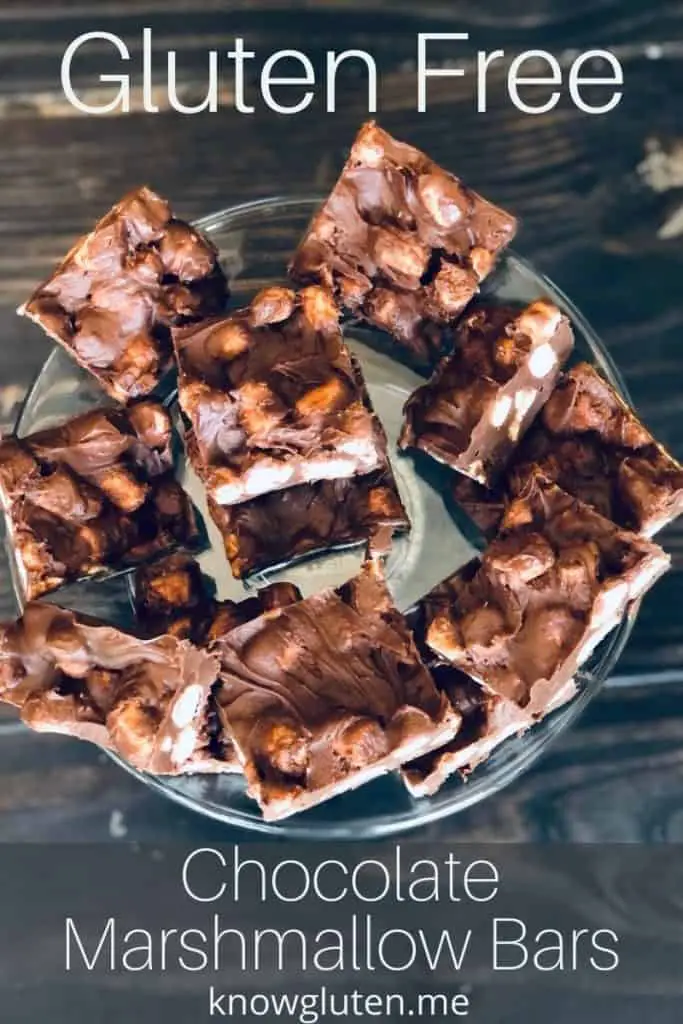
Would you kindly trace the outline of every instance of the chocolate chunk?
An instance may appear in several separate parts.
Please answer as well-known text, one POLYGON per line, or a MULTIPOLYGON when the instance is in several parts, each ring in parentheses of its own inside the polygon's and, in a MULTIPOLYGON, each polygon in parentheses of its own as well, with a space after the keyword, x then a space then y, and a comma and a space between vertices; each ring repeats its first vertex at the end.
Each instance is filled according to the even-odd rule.
POLYGON ((327 590, 232 631, 212 646, 221 663, 221 712, 240 754, 251 795, 259 802, 267 819, 281 818, 332 797, 445 743, 454 733, 459 724, 422 663, 406 621, 394 607, 378 566, 369 562, 361 573, 337 590, 327 590))
POLYGON ((625 529, 651 536, 683 512, 683 468, 664 447, 655 440, 608 382, 590 365, 582 362, 562 376, 549 400, 512 459, 506 477, 492 490, 486 490, 463 480, 454 483, 454 497, 487 535, 494 532, 503 514, 506 501, 524 492, 530 478, 538 472, 625 529))
POLYGON ((460 315, 494 265, 496 257, 514 236, 517 221, 510 215, 482 198, 415 148, 395 140, 372 121, 361 128, 338 182, 310 225, 292 261, 291 272, 300 283, 320 283, 330 289, 348 312, 393 335, 397 343, 421 363, 431 364, 447 345, 447 327, 460 315))
POLYGON ((135 584, 135 602, 137 619, 148 636, 169 633, 181 639, 191 640, 195 645, 204 646, 233 629, 261 615, 300 600, 301 594, 295 585, 283 581, 270 584, 241 601, 217 600, 214 595, 215 586, 202 572, 196 560, 184 554, 175 554, 137 570, 135 584))
POLYGON ((223 537, 226 552, 234 577, 239 578, 313 554, 365 543, 385 527, 392 533, 407 531, 410 525, 401 501, 389 464, 384 468, 364 476, 299 485, 229 507, 218 505, 209 498, 209 509, 223 537))
POLYGON ((193 506, 173 475, 172 452, 173 430, 168 412, 158 403, 146 401, 121 409, 98 409, 80 416, 56 428, 41 431, 24 438, 12 437, 0 442, 0 495, 7 518, 20 581, 27 601, 72 580, 132 566, 180 545, 193 545, 199 536, 193 506))
POLYGON ((557 448, 539 456, 542 471, 572 493, 572 481, 577 480, 583 499, 602 508, 618 524, 650 536, 683 512, 683 467, 656 441, 612 387, 593 367, 584 363, 575 367, 561 379, 543 412, 543 425, 557 448))
POLYGON ((385 462, 386 442, 382 428, 365 404, 363 389, 338 325, 338 312, 330 297, 321 288, 311 287, 296 293, 284 288, 269 288, 260 293, 248 307, 225 318, 174 331, 174 342, 180 369, 179 400, 192 426, 193 441, 188 454, 212 498, 218 505, 230 505, 300 483, 342 478, 374 470, 385 462))
POLYGON ((549 395, 573 346, 573 334, 567 320, 553 304, 545 300, 537 300, 522 311, 504 307, 482 307, 470 313, 457 330, 458 348, 440 363, 430 381, 416 390, 406 403, 404 426, 399 443, 401 448, 418 447, 445 464, 482 483, 492 482, 510 457, 517 443, 549 395))
POLYGON ((96 225, 92 232, 79 240, 48 280, 42 284, 18 311, 38 323, 52 339, 63 345, 80 366, 89 371, 110 396, 122 403, 151 393, 172 361, 169 327, 219 313, 227 297, 227 284, 213 244, 190 225, 174 217, 167 202, 146 187, 127 194, 96 225))
MULTIPOLYGON (((138 620, 145 632, 151 636, 166 633, 203 647, 235 628, 261 615, 302 599, 296 586, 282 582, 269 585, 241 602, 217 601, 213 595, 214 588, 195 560, 182 554, 176 554, 151 565, 142 567, 136 572, 135 601, 138 620)), ((220 720, 220 683, 211 690, 197 726, 197 742, 192 754, 178 771, 184 773, 239 773, 241 768, 232 739, 220 720)))
POLYGON ((435 794, 446 780, 458 771, 463 777, 487 759, 502 742, 515 734, 521 733, 529 724, 529 719, 514 702, 486 691, 481 685, 448 663, 439 662, 429 666, 437 688, 446 694, 454 711, 461 719, 461 725, 455 736, 448 744, 405 765, 400 773, 412 797, 421 797, 435 794))
POLYGON ((183 553, 176 553, 153 563, 139 567, 135 575, 135 604, 137 619, 146 633, 151 636, 169 634, 181 639, 187 639, 198 645, 204 645, 217 609, 217 603, 213 595, 213 587, 195 559, 183 553))
POLYGON ((654 543, 619 527, 539 476, 530 481, 525 494, 513 500, 506 509, 499 534, 481 556, 432 591, 424 601, 427 625, 426 640, 433 651, 480 682, 490 692, 511 700, 537 718, 554 706, 594 648, 620 621, 630 603, 640 598, 668 567, 671 559, 654 543))
POLYGON ((31 602, 18 622, 0 626, 0 699, 19 708, 25 723, 37 731, 62 733, 114 749, 138 769, 161 774, 181 772, 197 746, 197 737, 210 689, 216 681, 217 661, 209 654, 171 636, 145 641, 108 626, 96 625, 54 605, 31 602))

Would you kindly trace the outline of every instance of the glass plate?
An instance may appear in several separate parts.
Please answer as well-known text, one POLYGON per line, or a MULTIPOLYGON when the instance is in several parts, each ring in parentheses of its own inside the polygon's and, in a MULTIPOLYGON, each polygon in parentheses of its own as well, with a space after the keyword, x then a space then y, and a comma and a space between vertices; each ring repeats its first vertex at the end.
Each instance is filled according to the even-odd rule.
MULTIPOLYGON (((108 752, 117 762, 157 792, 206 816, 259 832, 313 839, 366 838, 390 835, 451 815, 496 793, 531 766, 557 736, 575 720, 612 669, 630 633, 633 618, 626 618, 597 650, 581 675, 581 695, 522 737, 509 739, 466 781, 452 777, 433 798, 412 799, 396 775, 389 775, 281 823, 264 823, 255 804, 246 795, 241 777, 214 775, 159 779, 134 770, 122 758, 108 752)), ((418 374, 387 354, 377 336, 366 329, 349 324, 345 331, 348 343, 360 359, 371 397, 389 437, 393 468, 413 527, 408 535, 396 541, 387 564, 388 582, 398 607, 405 611, 426 591, 465 562, 473 553, 473 537, 464 521, 443 501, 449 472, 431 462, 395 453, 403 402, 421 380, 418 374)), ((198 222, 200 228, 210 234, 232 279, 232 305, 242 305, 262 286, 283 282, 287 262, 319 200, 312 198, 274 198, 225 209, 198 222)), ((216 580, 219 597, 241 598, 249 589, 281 577, 292 580, 307 594, 347 580, 360 566, 361 552, 357 549, 310 559, 291 567, 262 573, 246 585, 232 579, 217 532, 207 515, 201 485, 182 458, 177 471, 204 517, 208 530, 209 547, 199 556, 203 569, 216 580)), ((62 349, 53 349, 25 402, 18 429, 21 435, 54 424, 102 402, 102 395, 94 381, 76 366, 62 349)), ((595 361, 622 393, 626 392, 617 371, 593 331, 563 294, 515 254, 508 252, 484 289, 501 300, 528 302, 542 295, 550 297, 572 320, 576 336, 575 357, 595 361)), ((124 624, 131 616, 129 575, 102 581, 90 580, 61 589, 52 599, 124 624)))

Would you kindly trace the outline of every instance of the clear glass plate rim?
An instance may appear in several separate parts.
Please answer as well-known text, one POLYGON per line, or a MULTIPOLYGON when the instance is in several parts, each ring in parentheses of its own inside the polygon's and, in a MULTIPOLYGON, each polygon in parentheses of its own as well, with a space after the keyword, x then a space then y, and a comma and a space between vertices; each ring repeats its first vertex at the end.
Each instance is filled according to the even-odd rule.
MULTIPOLYGON (((284 838, 344 840, 363 838, 383 838, 425 826, 460 812, 501 791, 509 785, 545 755, 556 738, 578 718, 613 669, 629 637, 635 617, 632 611, 601 646, 599 674, 582 673, 583 691, 569 704, 555 713, 543 726, 544 732, 537 742, 521 748, 512 765, 504 762, 458 789, 452 800, 433 802, 427 798, 412 803, 407 809, 380 816, 372 821, 365 818, 354 818, 341 822, 307 822, 305 815, 280 822, 267 822, 238 808, 223 807, 197 796, 187 794, 169 785, 165 779, 141 773, 113 751, 105 751, 114 762, 154 791, 177 804, 211 819, 253 832, 284 838)), ((576 326, 586 339, 593 358, 627 401, 628 392, 618 369, 595 332, 574 304, 559 287, 514 250, 507 249, 504 260, 559 300, 576 326)), ((197 228, 210 234, 228 228, 238 228, 242 219, 248 221, 255 216, 298 211, 310 215, 323 200, 323 196, 299 195, 269 197, 228 206, 194 221, 197 228)), ((49 355, 35 379, 21 408, 16 429, 20 435, 36 387, 54 359, 60 358, 61 350, 56 347, 49 355)))

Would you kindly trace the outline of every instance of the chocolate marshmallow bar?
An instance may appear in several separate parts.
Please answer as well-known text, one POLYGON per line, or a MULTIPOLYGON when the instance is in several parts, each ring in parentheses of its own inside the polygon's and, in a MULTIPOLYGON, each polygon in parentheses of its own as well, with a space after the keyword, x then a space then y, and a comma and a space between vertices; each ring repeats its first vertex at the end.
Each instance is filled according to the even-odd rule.
POLYGON ((167 410, 157 402, 143 401, 123 409, 97 409, 56 427, 21 438, 11 436, 0 443, 0 498, 5 510, 22 590, 29 600, 78 578, 132 566, 180 545, 192 545, 199 535, 192 503, 173 476, 172 427, 167 410))
POLYGON ((298 293, 274 286, 261 292, 249 306, 225 318, 174 331, 173 337, 180 369, 179 400, 193 430, 188 453, 211 498, 219 505, 231 505, 297 484, 372 472, 386 462, 386 443, 382 428, 365 403, 363 388, 338 326, 338 311, 328 294, 314 286, 298 293))
POLYGON ((421 797, 435 794, 447 779, 457 772, 464 776, 488 758, 498 745, 513 735, 522 733, 531 721, 514 702, 488 692, 478 683, 448 663, 440 662, 429 667, 438 689, 446 694, 455 713, 460 716, 461 724, 455 736, 448 744, 405 765, 400 773, 412 797, 421 797))
MULTIPOLYGON (((213 595, 213 587, 194 559, 183 554, 175 554, 156 563, 137 569, 135 585, 135 604, 139 623, 150 636, 166 633, 203 647, 250 620, 301 599, 301 594, 294 585, 282 582, 272 584, 240 602, 217 601, 213 595)), ((218 681, 209 694, 206 704, 198 718, 196 746, 190 757, 177 771, 184 773, 240 773, 241 767, 232 740, 221 723, 219 711, 221 695, 218 681)))
POLYGON ((535 478, 524 494, 509 504, 498 535, 482 555, 432 591, 425 600, 428 645, 438 655, 479 681, 490 692, 513 701, 536 718, 558 704, 576 672, 599 642, 619 623, 629 605, 640 598, 669 566, 670 558, 655 543, 622 529, 582 503, 541 478, 535 478))
POLYGON ((531 475, 539 473, 625 529, 651 536, 683 512, 683 468, 664 447, 655 440, 608 382, 590 364, 580 363, 562 376, 541 414, 533 425, 511 462, 504 480, 491 491, 478 488, 462 480, 454 483, 454 496, 484 532, 491 535, 503 515, 506 500, 523 492, 531 475))
POLYGON ((499 253, 513 238, 517 225, 512 215, 484 200, 414 147, 397 141, 372 121, 361 128, 339 180, 311 224, 292 261, 291 272, 300 283, 321 283, 331 290, 347 311, 387 332, 419 362, 430 364, 448 345, 444 328, 455 320, 479 289, 480 282, 489 274, 499 253))
POLYGON ((222 535, 227 556, 234 576, 240 578, 314 554, 358 545, 367 542, 380 531, 388 529, 393 533, 408 531, 410 524, 402 504, 389 464, 384 468, 363 476, 301 485, 228 507, 218 505, 209 498, 209 510, 222 535))
POLYGON ((359 785, 380 774, 443 744, 454 735, 459 723, 422 662, 405 619, 396 610, 375 562, 338 590, 328 590, 232 631, 212 647, 221 661, 221 714, 235 742, 252 797, 258 801, 267 819, 282 818, 359 785))
POLYGON ((416 390, 406 403, 404 425, 399 444, 401 448, 418 448, 454 469, 482 483, 494 481, 520 439, 552 391, 562 367, 573 347, 573 333, 567 320, 553 304, 546 300, 537 300, 522 311, 506 307, 482 307, 470 313, 457 329, 457 349, 440 363, 430 381, 416 390))
POLYGON ((145 641, 108 626, 94 625, 56 605, 29 602, 22 617, 17 622, 0 626, 0 699, 19 708, 25 723, 39 731, 63 733, 116 750, 138 769, 156 773, 178 773, 196 748, 199 719, 217 675, 217 662, 209 654, 171 636, 145 641))
MULTIPOLYGON (((656 441, 609 383, 590 365, 582 362, 562 377, 543 412, 542 422, 545 438, 540 433, 529 448, 528 457, 538 464, 542 472, 566 490, 596 507, 620 526, 651 536, 683 512, 683 467, 656 441)), ((514 475, 527 474, 521 466, 514 475)))
POLYGON ((167 201, 145 187, 127 194, 89 233, 78 241, 47 281, 40 285, 18 312, 38 323, 51 338, 61 344, 79 365, 91 373, 110 396, 122 403, 151 393, 172 361, 169 327, 218 313, 224 306, 228 287, 213 244, 190 225, 174 217, 167 201))

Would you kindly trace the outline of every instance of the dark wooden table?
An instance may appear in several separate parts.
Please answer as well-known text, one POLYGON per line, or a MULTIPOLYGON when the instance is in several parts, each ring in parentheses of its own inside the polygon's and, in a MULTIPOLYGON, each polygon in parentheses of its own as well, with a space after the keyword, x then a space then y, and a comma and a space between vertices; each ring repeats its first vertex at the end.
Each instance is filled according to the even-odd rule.
MULTIPOLYGON (((187 117, 164 108, 157 114, 85 118, 68 105, 60 87, 59 64, 67 43, 85 31, 113 31, 129 42, 137 71, 142 27, 151 26, 159 53, 175 48, 186 102, 198 97, 206 83, 207 49, 227 50, 238 35, 263 59, 278 48, 299 47, 317 60, 326 49, 362 47, 374 54, 381 69, 379 119, 391 130, 425 148, 486 194, 517 211, 524 224, 517 248, 562 286, 598 329, 625 376, 636 405, 656 433, 683 457, 683 301, 683 109, 683 3, 630 0, 527 0, 522 7, 507 0, 436 2, 416 6, 411 0, 341 0, 256 3, 165 0, 45 0, 0 4, 0 321, 1 325, 0 424, 10 428, 26 389, 51 348, 40 332, 13 316, 13 309, 78 234, 129 186, 146 181, 172 198, 178 210, 190 218, 241 200, 283 193, 319 191, 330 184, 365 109, 365 93, 350 76, 340 91, 336 114, 325 114, 319 103, 293 118, 279 117, 260 106, 249 116, 234 112, 228 64, 221 90, 222 112, 187 117), (488 114, 474 113, 471 77, 431 82, 428 113, 416 114, 415 75, 416 34, 421 31, 470 31, 470 42, 448 53, 472 56, 479 49, 503 48, 510 55, 536 46, 553 51, 566 68, 577 51, 608 45, 623 61, 624 100, 605 117, 584 116, 567 103, 538 118, 520 115, 504 96, 502 75, 492 72, 488 114)), ((460 839, 682 840, 683 836, 683 667, 682 663, 683 529, 679 524, 662 538, 674 556, 674 569, 646 603, 616 677, 574 730, 559 742, 545 761, 502 795, 432 829, 434 835, 460 839)), ((104 839, 232 839, 236 835, 154 797, 90 747, 54 738, 38 738, 10 723, 0 726, 0 837, 5 840, 104 839)), ((110 94, 97 85, 97 73, 116 70, 104 47, 77 64, 77 80, 94 103, 110 94)))

